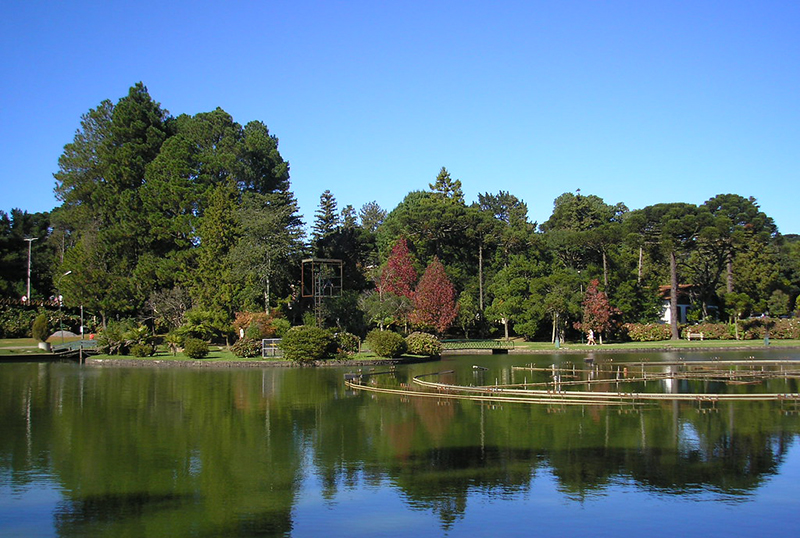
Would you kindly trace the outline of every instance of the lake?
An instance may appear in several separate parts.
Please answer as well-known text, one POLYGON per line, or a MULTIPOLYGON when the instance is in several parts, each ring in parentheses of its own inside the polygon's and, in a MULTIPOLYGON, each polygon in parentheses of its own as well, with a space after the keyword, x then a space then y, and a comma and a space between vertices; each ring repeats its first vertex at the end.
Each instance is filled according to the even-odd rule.
MULTIPOLYGON (((792 535, 800 528, 800 405, 793 401, 675 402, 608 406, 477 402, 351 391, 343 383, 344 375, 359 368, 182 368, 81 366, 69 363, 0 363, 0 536, 169 536, 422 537, 610 536, 682 537, 792 535)), ((484 385, 534 382, 545 374, 512 369, 527 365, 583 368, 582 355, 450 355, 440 361, 400 366, 389 374, 373 369, 375 378, 395 387, 410 384, 417 374, 453 371, 433 377, 447 383, 484 385)), ((597 354, 598 360, 622 365, 639 361, 800 359, 799 351, 770 350, 757 352, 597 354)), ((773 379, 771 392, 798 391, 796 379, 773 379)), ((729 390, 746 392, 766 389, 742 382, 729 390)))

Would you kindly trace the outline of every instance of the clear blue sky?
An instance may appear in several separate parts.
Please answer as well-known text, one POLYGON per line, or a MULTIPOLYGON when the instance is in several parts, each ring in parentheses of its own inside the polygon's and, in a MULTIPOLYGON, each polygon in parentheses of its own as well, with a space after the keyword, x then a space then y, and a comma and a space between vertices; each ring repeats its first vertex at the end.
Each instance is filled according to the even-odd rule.
POLYGON ((634 209, 661 202, 701 203, 720 192, 753 196, 784 233, 800 233, 800 2, 763 0, 575 1, 568 0, 503 2, 398 1, 120 2, 50 2, 5 0, 0 21, 0 209, 49 210, 56 206, 53 173, 64 145, 72 140, 82 115, 106 98, 116 102, 138 80, 173 115, 225 108, 240 124, 261 119, 280 140, 280 154, 291 163, 291 183, 307 223, 311 221, 322 191, 330 188, 340 207, 375 201, 389 211, 411 190, 426 189, 443 165, 462 183, 467 203, 483 192, 509 191, 527 202, 531 220, 546 221, 558 194, 576 189, 634 209))

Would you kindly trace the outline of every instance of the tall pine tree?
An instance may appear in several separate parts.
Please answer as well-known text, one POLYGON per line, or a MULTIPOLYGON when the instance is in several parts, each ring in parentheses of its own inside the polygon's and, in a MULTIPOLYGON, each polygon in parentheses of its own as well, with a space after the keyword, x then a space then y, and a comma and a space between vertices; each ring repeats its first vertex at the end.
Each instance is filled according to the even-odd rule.
POLYGON ((326 235, 335 231, 339 224, 339 215, 337 209, 337 203, 334 197, 330 191, 326 189, 320 197, 320 201, 319 206, 315 213, 315 219, 312 231, 313 239, 315 242, 325 237, 326 235))

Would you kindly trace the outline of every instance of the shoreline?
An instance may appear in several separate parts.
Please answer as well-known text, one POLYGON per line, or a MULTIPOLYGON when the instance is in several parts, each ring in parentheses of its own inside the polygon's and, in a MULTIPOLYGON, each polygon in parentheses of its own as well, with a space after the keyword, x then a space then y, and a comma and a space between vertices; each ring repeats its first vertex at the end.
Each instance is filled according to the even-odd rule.
POLYGON ((341 367, 372 366, 391 366, 428 362, 439 360, 438 358, 402 357, 393 359, 364 359, 342 360, 312 361, 305 363, 300 363, 284 360, 236 360, 170 359, 88 358, 84 360, 84 365, 98 367, 110 366, 115 367, 145 367, 149 366, 162 367, 185 368, 256 368, 267 367, 290 368, 341 367))
MULTIPOLYGON (((444 352, 441 357, 403 357, 391 359, 381 359, 377 358, 363 359, 316 361, 305 363, 298 363, 282 360, 209 360, 174 359, 88 358, 84 360, 85 365, 100 367, 106 366, 129 367, 153 366, 160 367, 233 368, 250 368, 269 367, 292 368, 388 366, 433 362, 445 357, 484 355, 493 355, 492 350, 456 350, 444 352)), ((518 354, 522 355, 581 354, 642 353, 705 352, 800 350, 800 346, 765 346, 761 347, 747 346, 723 347, 674 347, 666 346, 661 348, 599 349, 569 349, 549 350, 521 349, 507 350, 512 353, 498 353, 498 355, 518 354)))
MULTIPOLYGON (((506 355, 510 354, 527 355, 580 355, 646 353, 674 353, 678 352, 695 353, 721 353, 730 352, 793 351, 800 350, 800 345, 742 346, 705 346, 679 347, 666 345, 659 347, 639 347, 625 348, 596 346, 564 347, 557 349, 534 349, 518 348, 495 351, 488 349, 458 350, 445 350, 440 357, 402 357, 390 359, 379 358, 315 361, 300 363, 285 360, 265 359, 245 359, 237 360, 205 359, 106 357, 101 358, 85 357, 83 365, 95 367, 149 367, 172 368, 290 368, 392 366, 436 361, 445 357, 487 355, 506 355)), ((67 357, 44 353, 0 354, 0 363, 37 362, 78 362, 77 357, 67 357)))

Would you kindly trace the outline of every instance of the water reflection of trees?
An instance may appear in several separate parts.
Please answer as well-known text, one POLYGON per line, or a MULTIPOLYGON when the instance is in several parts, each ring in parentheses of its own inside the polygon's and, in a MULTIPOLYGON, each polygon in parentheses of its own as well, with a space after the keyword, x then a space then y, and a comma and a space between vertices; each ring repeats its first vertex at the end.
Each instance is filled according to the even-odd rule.
MULTIPOLYGON (((363 432, 356 438, 369 440, 363 448, 351 444, 341 458, 356 462, 365 454, 375 454, 390 481, 402 490, 410 507, 426 507, 439 515, 445 528, 464 513, 470 492, 500 495, 531 491, 538 470, 546 468, 557 480, 561 491, 570 498, 579 500, 624 482, 637 487, 672 495, 700 492, 717 492, 735 496, 748 495, 774 473, 798 431, 798 417, 782 414, 777 403, 734 403, 706 409, 690 404, 667 404, 640 409, 625 409, 590 407, 501 406, 467 402, 455 402, 365 395, 373 401, 359 410, 357 430, 363 432)), ((316 465, 329 469, 324 458, 319 458, 316 465)), ((332 489, 337 479, 331 476, 328 483, 332 489)))
POLYGON ((70 365, 25 365, 6 370, 0 378, 0 466, 21 487, 36 474, 52 475, 62 489, 64 498, 55 519, 61 535, 143 535, 158 534, 225 535, 283 534, 292 531, 292 520, 309 456, 326 501, 334 504, 342 489, 390 485, 398 490, 410 508, 435 512, 446 529, 465 513, 471 494, 505 497, 532 491, 540 473, 554 476, 562 493, 573 500, 608 490, 620 482, 666 494, 712 491, 737 496, 748 495, 776 470, 798 433, 798 417, 780 413, 775 403, 728 404, 703 412, 693 405, 668 404, 640 409, 507 405, 503 406, 348 393, 341 384, 341 371, 320 369, 204 371, 140 369, 79 369, 70 365))

